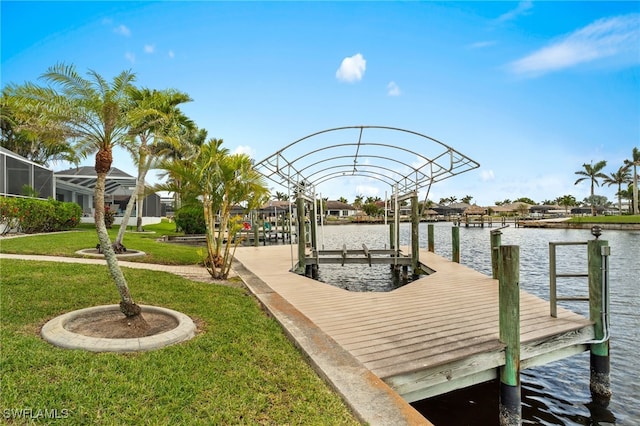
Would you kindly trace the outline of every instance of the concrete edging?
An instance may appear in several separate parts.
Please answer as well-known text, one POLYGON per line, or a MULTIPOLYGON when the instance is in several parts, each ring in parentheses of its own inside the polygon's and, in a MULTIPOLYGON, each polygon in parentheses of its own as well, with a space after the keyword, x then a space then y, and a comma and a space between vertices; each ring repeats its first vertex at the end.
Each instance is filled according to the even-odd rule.
POLYGON ((191 318, 184 314, 167 308, 145 305, 140 305, 142 312, 154 312, 171 316, 178 321, 178 325, 174 329, 156 335, 137 338, 103 338, 86 336, 66 330, 65 326, 68 322, 81 316, 85 316, 104 311, 120 311, 119 305, 103 305, 81 309, 66 313, 50 320, 42 328, 41 335, 44 340, 56 346, 68 349, 81 349, 94 352, 130 352, 154 350, 190 339, 195 336, 196 327, 191 318))

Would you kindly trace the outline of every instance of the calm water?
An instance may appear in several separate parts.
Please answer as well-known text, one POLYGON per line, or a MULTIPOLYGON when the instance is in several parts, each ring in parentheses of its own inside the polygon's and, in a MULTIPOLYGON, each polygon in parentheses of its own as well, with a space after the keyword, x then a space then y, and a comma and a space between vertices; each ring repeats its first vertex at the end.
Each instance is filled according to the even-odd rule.
MULTIPOLYGON (((609 406, 605 409, 592 405, 589 388, 589 356, 588 352, 553 363, 523 371, 521 376, 522 386, 523 424, 560 425, 640 425, 640 231, 604 231, 601 239, 607 240, 611 248, 610 266, 611 350, 611 384, 613 395, 609 406)), ((520 245, 520 288, 548 300, 548 242, 571 241, 585 241, 593 238, 587 230, 528 229, 511 227, 502 229, 502 245, 520 245)), ((450 425, 497 425, 498 383, 492 382, 413 404, 435 424, 450 425)), ((339 226, 326 226, 319 233, 319 239, 326 249, 341 248, 344 243, 348 248, 359 249, 364 242, 369 248, 388 248, 388 228, 383 225, 343 225, 339 226)), ((320 278, 344 288, 363 286, 365 291, 377 291, 393 285, 388 267, 349 266, 332 273, 332 268, 344 268, 340 266, 322 265, 320 278), (335 282, 335 276, 344 276, 348 270, 349 278, 335 282)), ((460 229, 461 263, 486 274, 491 275, 491 263, 489 251, 491 228, 462 228, 460 229)), ((586 246, 566 246, 557 248, 558 273, 586 273, 586 246)), ((451 259, 451 223, 436 223, 435 228, 435 253, 451 259)), ((587 279, 566 278, 558 280, 558 293, 566 295, 583 295, 588 293, 587 279)), ((562 306, 588 316, 588 307, 585 302, 564 302, 562 306)), ((410 224, 401 224, 401 245, 410 245, 410 224)), ((420 247, 427 247, 427 224, 420 224, 420 247)))

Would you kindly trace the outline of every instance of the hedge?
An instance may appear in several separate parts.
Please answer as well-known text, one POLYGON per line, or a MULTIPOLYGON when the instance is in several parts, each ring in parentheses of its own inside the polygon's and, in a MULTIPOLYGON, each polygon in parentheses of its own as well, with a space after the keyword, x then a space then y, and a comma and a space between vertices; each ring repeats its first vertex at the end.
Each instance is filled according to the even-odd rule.
POLYGON ((34 233, 51 232, 67 230, 74 228, 80 223, 80 219, 82 215, 82 209, 78 204, 69 202, 61 202, 50 198, 46 200, 31 198, 0 197, 0 231, 6 233, 12 230, 24 233, 34 233))

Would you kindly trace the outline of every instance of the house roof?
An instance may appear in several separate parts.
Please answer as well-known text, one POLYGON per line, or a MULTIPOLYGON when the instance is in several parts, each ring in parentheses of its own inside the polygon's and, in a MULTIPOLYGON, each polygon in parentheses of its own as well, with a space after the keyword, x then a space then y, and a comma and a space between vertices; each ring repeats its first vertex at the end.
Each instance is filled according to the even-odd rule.
MULTIPOLYGON (((93 190, 95 189, 97 178, 97 174, 94 167, 84 166, 61 171, 54 172, 55 178, 59 181, 93 190)), ((112 167, 107 174, 105 185, 105 194, 111 194, 119 189, 123 188, 128 190, 131 187, 135 187, 136 183, 136 178, 126 173, 119 169, 112 167)))
POLYGON ((279 213, 288 211, 290 206, 295 209, 295 205, 289 201, 283 200, 271 200, 265 204, 259 210, 279 213))
POLYGON ((464 214, 467 215, 482 215, 486 213, 486 209, 475 204, 468 207, 464 210, 464 214))
POLYGON ((328 210, 356 210, 352 205, 338 201, 327 200, 325 204, 325 208, 328 210))

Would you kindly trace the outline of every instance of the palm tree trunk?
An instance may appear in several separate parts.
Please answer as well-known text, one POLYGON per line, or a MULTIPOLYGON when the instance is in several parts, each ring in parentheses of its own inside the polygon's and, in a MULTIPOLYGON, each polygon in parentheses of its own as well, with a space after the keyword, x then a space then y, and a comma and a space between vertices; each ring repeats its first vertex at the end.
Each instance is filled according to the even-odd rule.
POLYGON ((638 179, 637 168, 635 164, 634 163, 633 172, 633 214, 635 215, 639 214, 638 197, 638 179))
POLYGON ((116 285, 118 291, 121 297, 120 308, 124 315, 129 318, 137 317, 141 318, 141 308, 133 301, 125 278, 120 267, 115 253, 112 246, 104 220, 105 210, 104 198, 105 190, 106 175, 112 163, 112 154, 110 150, 106 149, 100 149, 96 155, 95 169, 97 174, 96 185, 94 192, 95 208, 95 222, 97 233, 101 248, 104 253, 109 272, 116 285))

